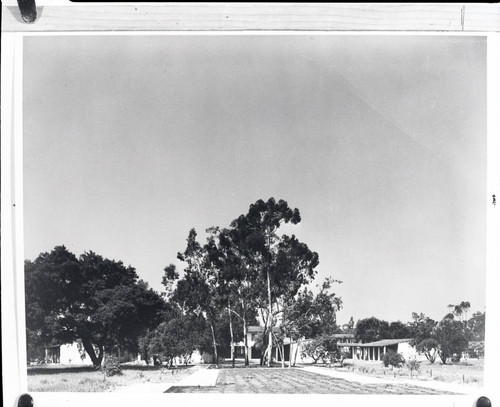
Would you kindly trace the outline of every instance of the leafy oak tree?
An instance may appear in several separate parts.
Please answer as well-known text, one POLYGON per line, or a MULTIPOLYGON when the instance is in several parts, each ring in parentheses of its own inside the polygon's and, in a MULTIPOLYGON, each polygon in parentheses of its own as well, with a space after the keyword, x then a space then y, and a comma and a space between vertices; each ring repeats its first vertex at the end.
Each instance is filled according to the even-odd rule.
POLYGON ((365 343, 381 340, 389 337, 389 332, 390 326, 388 322, 383 320, 380 320, 374 317, 359 320, 356 325, 355 330, 355 339, 360 342, 365 343))
POLYGON ((433 337, 436 341, 438 345, 438 354, 443 364, 447 363, 448 359, 453 357, 457 360, 460 360, 462 353, 467 350, 468 344, 468 340, 464 331, 464 327, 462 323, 451 318, 444 317, 437 325, 433 332, 433 337))
POLYGON ((437 322, 421 313, 412 312, 412 317, 413 321, 409 323, 409 333, 412 339, 410 345, 415 347, 417 351, 424 354, 430 363, 434 363, 437 357, 438 343, 433 336, 437 322))
POLYGON ((338 339, 332 335, 322 334, 310 340, 305 343, 302 349, 302 356, 313 358, 313 363, 317 363, 320 359, 324 363, 330 363, 339 362, 343 366, 344 359, 348 358, 348 354, 342 351, 341 347, 338 346, 338 339))
POLYGON ((211 348, 211 338, 207 334, 206 319, 201 315, 197 315, 193 313, 185 314, 177 307, 173 307, 164 315, 164 321, 156 328, 148 333, 143 339, 143 355, 147 361, 151 357, 155 360, 161 363, 166 363, 168 367, 171 367, 175 358, 179 358, 183 359, 185 364, 188 363, 194 351, 198 351, 202 352, 211 348))
POLYGON ((412 338, 411 345, 416 347, 422 341, 431 338, 434 330, 437 324, 436 321, 426 316, 425 314, 413 312, 412 317, 413 321, 409 324, 410 334, 412 338))
POLYGON ((104 355, 115 347, 133 352, 138 351, 138 338, 147 329, 159 323, 165 304, 162 298, 139 279, 134 268, 130 266, 124 266, 122 262, 107 259, 90 251, 83 254, 78 259, 63 246, 57 246, 49 253, 42 253, 33 261, 25 261, 26 312, 27 338, 41 346, 64 343, 71 343, 79 339, 95 367, 99 367, 103 361, 104 355))
POLYGON ((471 340, 476 341, 485 341, 485 312, 478 312, 480 311, 473 313, 472 317, 468 321, 468 328, 470 331, 471 336, 471 340))
POLYGON ((404 323, 400 321, 392 321, 394 322, 390 322, 389 326, 387 339, 403 339, 410 338, 411 334, 410 329, 407 324, 404 323))
POLYGON ((421 353, 423 353, 431 364, 435 362, 437 355, 439 344, 435 338, 427 338, 420 341, 416 344, 416 350, 421 353))

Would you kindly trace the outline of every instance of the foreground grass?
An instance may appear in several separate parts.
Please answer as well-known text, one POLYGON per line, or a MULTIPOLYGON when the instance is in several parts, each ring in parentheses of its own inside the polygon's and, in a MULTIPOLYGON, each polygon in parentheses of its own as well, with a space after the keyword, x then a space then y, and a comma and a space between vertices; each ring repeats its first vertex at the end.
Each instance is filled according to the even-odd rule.
POLYGON ((28 367, 28 390, 34 392, 106 392, 113 391, 121 387, 139 383, 151 382, 152 383, 176 383, 193 372, 193 366, 186 366, 174 368, 168 370, 158 366, 122 365, 122 374, 109 377, 105 377, 102 372, 94 369, 90 366, 75 366, 53 365, 54 366, 34 367, 28 367))
MULTIPOLYGON (((427 361, 422 361, 419 371, 412 373, 412 379, 429 381, 427 380, 438 381, 448 383, 459 383, 474 386, 480 386, 483 384, 484 366, 484 359, 468 359, 467 361, 463 360, 456 364, 450 364, 444 365, 438 361, 432 364, 427 361)), ((405 366, 399 369, 385 368, 382 362, 375 361, 347 360, 345 368, 337 368, 340 370, 349 371, 354 373, 383 378, 387 379, 392 378, 396 380, 403 378, 407 379, 410 378, 410 370, 405 366)))

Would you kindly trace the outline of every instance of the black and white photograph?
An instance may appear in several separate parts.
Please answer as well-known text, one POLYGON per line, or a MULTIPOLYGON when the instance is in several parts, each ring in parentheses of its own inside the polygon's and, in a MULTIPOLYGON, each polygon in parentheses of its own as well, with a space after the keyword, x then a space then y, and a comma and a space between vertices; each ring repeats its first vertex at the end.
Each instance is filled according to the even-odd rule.
POLYGON ((473 395, 483 386, 486 311, 487 69, 486 36, 292 33, 143 34, 26 36, 23 45, 23 202, 27 390, 37 392, 342 394, 365 395, 473 395))

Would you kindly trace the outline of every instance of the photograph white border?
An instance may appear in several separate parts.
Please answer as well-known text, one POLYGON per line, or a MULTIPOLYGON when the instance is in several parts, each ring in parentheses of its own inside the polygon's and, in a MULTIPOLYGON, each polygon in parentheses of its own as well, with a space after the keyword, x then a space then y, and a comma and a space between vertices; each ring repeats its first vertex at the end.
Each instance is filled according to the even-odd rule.
MULTIPOLYGON (((492 204, 492 194, 500 198, 500 82, 500 35, 496 33, 477 33, 425 32, 418 35, 441 35, 486 36, 488 65, 487 118, 488 137, 487 196, 485 200, 487 216, 487 246, 486 307, 488 311, 486 326, 486 350, 484 386, 473 396, 392 396, 380 395, 372 396, 350 395, 257 395, 239 394, 227 395, 159 394, 67 393, 31 393, 37 407, 71 405, 76 407, 109 405, 132 406, 159 402, 178 403, 216 403, 221 406, 249 406, 255 404, 297 406, 307 403, 346 403, 354 405, 383 403, 384 406, 401 405, 471 406, 478 397, 483 395, 489 397, 493 404, 500 401, 500 393, 498 386, 500 359, 500 326, 495 322, 500 320, 500 295, 496 292, 500 285, 500 254, 498 249, 500 241, 500 204, 495 208, 492 204)), ((149 31, 110 33, 103 32, 11 33, 2 33, 2 151, 2 191, 1 195, 2 245, 1 249, 2 283, 2 341, 4 406, 14 406, 19 395, 27 392, 26 349, 24 314, 23 238, 22 149, 23 41, 26 36, 71 35, 291 35, 417 35, 416 32, 314 32, 265 31, 251 32, 164 32, 149 31)))

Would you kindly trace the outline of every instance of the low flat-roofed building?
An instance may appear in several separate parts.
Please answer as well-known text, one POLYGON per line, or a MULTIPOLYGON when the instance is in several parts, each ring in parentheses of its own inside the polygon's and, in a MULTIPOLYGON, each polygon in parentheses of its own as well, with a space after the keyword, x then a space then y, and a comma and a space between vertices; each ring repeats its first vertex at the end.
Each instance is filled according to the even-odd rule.
POLYGON ((406 338, 404 339, 386 339, 367 343, 343 342, 339 342, 338 345, 348 350, 352 359, 382 361, 383 355, 389 351, 393 351, 401 354, 406 358, 417 356, 415 348, 410 345, 412 338, 406 338))

